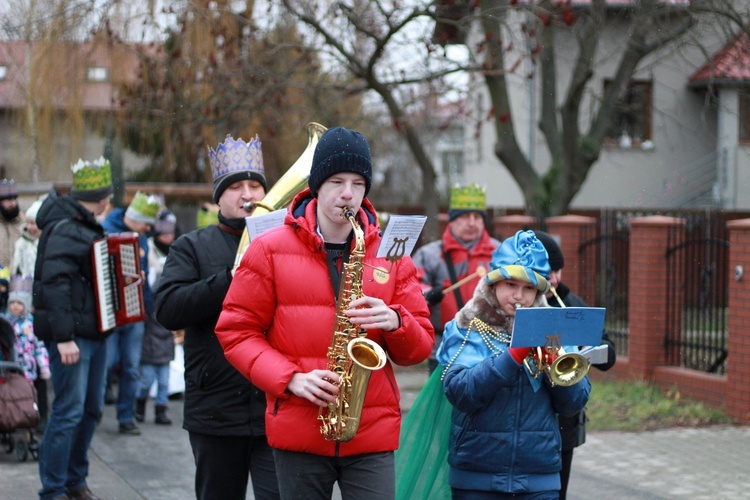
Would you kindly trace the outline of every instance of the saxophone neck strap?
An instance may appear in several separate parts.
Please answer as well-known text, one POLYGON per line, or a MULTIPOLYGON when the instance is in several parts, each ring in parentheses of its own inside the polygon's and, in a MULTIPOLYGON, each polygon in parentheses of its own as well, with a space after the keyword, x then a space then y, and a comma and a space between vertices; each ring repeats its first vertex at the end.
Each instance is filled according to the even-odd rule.
POLYGON ((334 296, 338 298, 343 267, 349 260, 353 235, 353 231, 348 237, 346 243, 325 243, 326 258, 329 275, 334 291, 334 296))

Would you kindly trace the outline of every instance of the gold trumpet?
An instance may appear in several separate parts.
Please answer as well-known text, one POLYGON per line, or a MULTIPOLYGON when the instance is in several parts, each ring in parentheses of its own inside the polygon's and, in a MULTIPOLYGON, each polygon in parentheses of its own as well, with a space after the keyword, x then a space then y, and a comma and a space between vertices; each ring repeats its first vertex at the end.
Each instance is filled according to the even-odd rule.
MULTIPOLYGON (((526 367, 535 379, 543 373, 547 376, 551 386, 572 386, 579 382, 588 374, 591 365, 586 357, 578 353, 567 353, 559 342, 559 336, 548 337, 548 343, 543 347, 537 347, 535 354, 531 354, 523 361, 526 367)), ((551 291, 562 308, 566 307, 554 287, 550 286, 551 291)), ((516 304, 517 309, 521 304, 516 304)))
MULTIPOLYGON (((319 140, 328 128, 320 124, 312 122, 307 125, 308 145, 301 155, 289 169, 274 185, 266 194, 261 202, 246 202, 242 207, 253 216, 262 215, 283 208, 289 204, 295 196, 305 188, 310 174, 315 148, 319 140)), ((242 235, 237 251, 233 270, 238 267, 245 252, 250 244, 249 234, 246 227, 242 235)))

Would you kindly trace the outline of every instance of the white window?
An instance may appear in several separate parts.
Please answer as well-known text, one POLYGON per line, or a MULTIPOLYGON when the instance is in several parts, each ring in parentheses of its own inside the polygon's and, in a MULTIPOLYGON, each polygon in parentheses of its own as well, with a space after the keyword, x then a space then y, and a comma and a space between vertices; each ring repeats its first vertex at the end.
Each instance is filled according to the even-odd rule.
POLYGON ((108 68, 99 66, 92 66, 88 68, 88 74, 87 76, 89 81, 96 82, 104 82, 108 80, 108 68))

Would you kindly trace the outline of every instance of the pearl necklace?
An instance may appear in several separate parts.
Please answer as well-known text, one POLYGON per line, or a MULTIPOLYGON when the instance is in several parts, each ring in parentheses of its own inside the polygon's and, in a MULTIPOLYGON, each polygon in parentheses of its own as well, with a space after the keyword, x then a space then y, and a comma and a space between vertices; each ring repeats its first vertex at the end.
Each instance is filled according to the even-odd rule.
POLYGON ((468 341, 471 330, 478 332, 483 341, 494 357, 502 354, 505 350, 498 347, 493 340, 505 344, 510 344, 511 338, 507 332, 497 330, 493 328, 485 322, 475 317, 470 322, 465 335, 461 344, 457 351, 446 366, 441 375, 441 380, 443 380, 448 370, 456 360, 468 341))

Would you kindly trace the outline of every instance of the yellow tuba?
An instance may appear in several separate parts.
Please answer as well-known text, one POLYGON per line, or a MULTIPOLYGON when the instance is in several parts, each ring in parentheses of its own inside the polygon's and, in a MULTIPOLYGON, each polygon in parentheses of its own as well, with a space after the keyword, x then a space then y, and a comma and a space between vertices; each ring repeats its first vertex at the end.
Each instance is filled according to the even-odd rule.
MULTIPOLYGON (((320 124, 312 122, 307 125, 308 145, 301 155, 289 169, 274 185, 266 194, 261 202, 246 204, 245 208, 248 212, 252 211, 250 216, 262 215, 283 208, 289 204, 294 197, 306 187, 310 172, 315 148, 320 138, 328 128, 320 124)), ((250 242, 248 231, 245 227, 235 258, 234 269, 238 267, 245 252, 249 246, 250 242)))

